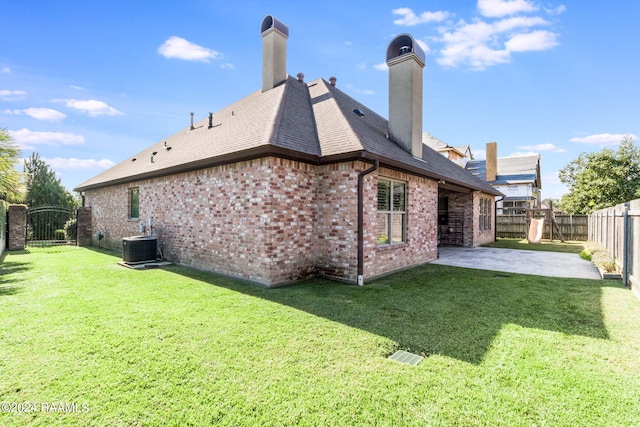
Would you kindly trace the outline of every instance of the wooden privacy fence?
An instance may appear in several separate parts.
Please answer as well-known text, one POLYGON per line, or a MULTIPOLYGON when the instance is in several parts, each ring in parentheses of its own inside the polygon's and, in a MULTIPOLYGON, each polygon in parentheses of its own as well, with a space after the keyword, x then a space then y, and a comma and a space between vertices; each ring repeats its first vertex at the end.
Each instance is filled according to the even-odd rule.
POLYGON ((622 271, 624 285, 631 287, 636 295, 640 299, 640 198, 633 201, 597 211, 589 215, 589 240, 606 248, 622 271))
MULTIPOLYGON (((589 240, 588 229, 588 215, 555 215, 555 219, 564 238, 568 240, 585 241, 589 240)), ((524 239, 527 235, 527 220, 525 215, 498 215, 496 229, 497 237, 502 238, 519 238, 524 239)), ((550 228, 546 224, 542 239, 550 239, 550 228)), ((556 232, 553 239, 559 239, 556 232)))

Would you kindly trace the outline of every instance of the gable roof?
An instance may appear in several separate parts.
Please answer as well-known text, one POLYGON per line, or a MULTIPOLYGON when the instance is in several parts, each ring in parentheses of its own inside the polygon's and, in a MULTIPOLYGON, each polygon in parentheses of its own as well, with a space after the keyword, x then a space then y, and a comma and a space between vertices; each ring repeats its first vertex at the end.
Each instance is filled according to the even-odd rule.
MULTIPOLYGON (((531 182, 535 184, 537 188, 541 188, 540 171, 540 154, 497 158, 497 171, 496 180, 491 182, 493 185, 501 185, 531 182)), ((465 168, 474 175, 482 179, 486 178, 486 160, 475 160, 467 163, 465 168)))
POLYGON ((497 195, 501 193, 427 146, 423 145, 422 159, 416 158, 388 138, 388 121, 321 78, 305 84, 289 76, 283 84, 264 92, 257 91, 214 114, 211 129, 206 118, 194 124, 194 130, 188 127, 140 152, 79 185, 75 190, 82 191, 250 159, 273 155, 314 164, 324 164, 350 160, 378 160, 383 166, 439 180, 462 189, 477 190, 497 195))

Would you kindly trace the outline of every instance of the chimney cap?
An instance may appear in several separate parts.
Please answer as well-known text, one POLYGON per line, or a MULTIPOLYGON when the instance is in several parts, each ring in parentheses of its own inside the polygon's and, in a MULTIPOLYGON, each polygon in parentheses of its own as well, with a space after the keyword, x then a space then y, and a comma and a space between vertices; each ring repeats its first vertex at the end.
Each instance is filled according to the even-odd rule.
POLYGON ((425 54, 423 50, 410 34, 405 33, 397 36, 391 41, 387 49, 386 56, 386 62, 388 66, 397 59, 406 55, 414 54, 423 67, 425 63, 425 54))
POLYGON ((300 73, 297 74, 297 79, 299 82, 303 82, 304 80, 304 74, 300 72, 300 73))
POLYGON ((261 26, 261 34, 263 35, 270 30, 274 29, 277 30, 281 33, 286 37, 290 36, 289 35, 289 30, 286 24, 276 18, 272 15, 267 15, 263 20, 261 26))
POLYGON ((329 78, 329 83, 330 81, 331 86, 336 86, 336 81, 337 81, 336 77, 333 76, 329 78))

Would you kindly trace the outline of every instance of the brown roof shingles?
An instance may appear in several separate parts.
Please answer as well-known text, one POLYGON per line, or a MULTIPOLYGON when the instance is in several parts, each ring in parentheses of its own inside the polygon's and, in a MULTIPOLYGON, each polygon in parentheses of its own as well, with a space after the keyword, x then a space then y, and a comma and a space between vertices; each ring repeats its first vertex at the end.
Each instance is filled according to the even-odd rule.
POLYGON ((277 155, 319 164, 337 157, 376 158, 383 164, 456 184, 474 190, 480 190, 496 195, 501 194, 487 184, 423 144, 423 159, 417 159, 387 137, 388 124, 385 119, 322 79, 303 84, 290 76, 283 84, 265 92, 258 91, 213 114, 213 128, 208 129, 208 117, 194 124, 194 129, 187 128, 163 140, 81 184, 75 190, 80 191, 222 164, 249 158, 277 155), (359 109, 365 116, 354 113, 353 109, 359 109), (165 141, 171 149, 165 150, 165 141))

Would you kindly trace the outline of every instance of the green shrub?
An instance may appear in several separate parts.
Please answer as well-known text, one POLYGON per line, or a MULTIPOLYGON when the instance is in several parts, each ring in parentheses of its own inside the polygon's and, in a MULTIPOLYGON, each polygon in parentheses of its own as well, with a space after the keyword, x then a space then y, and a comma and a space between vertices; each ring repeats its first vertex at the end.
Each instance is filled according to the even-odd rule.
POLYGON ((54 233, 54 239, 57 240, 65 240, 65 230, 63 229, 56 229, 54 233))
POLYGON ((588 249, 584 249, 584 250, 580 252, 579 256, 583 259, 589 261, 593 260, 592 259, 592 254, 590 250, 588 249))
POLYGON ((76 218, 72 218, 67 221, 64 226, 64 231, 66 238, 66 240, 76 240, 77 236, 77 220, 76 218))

